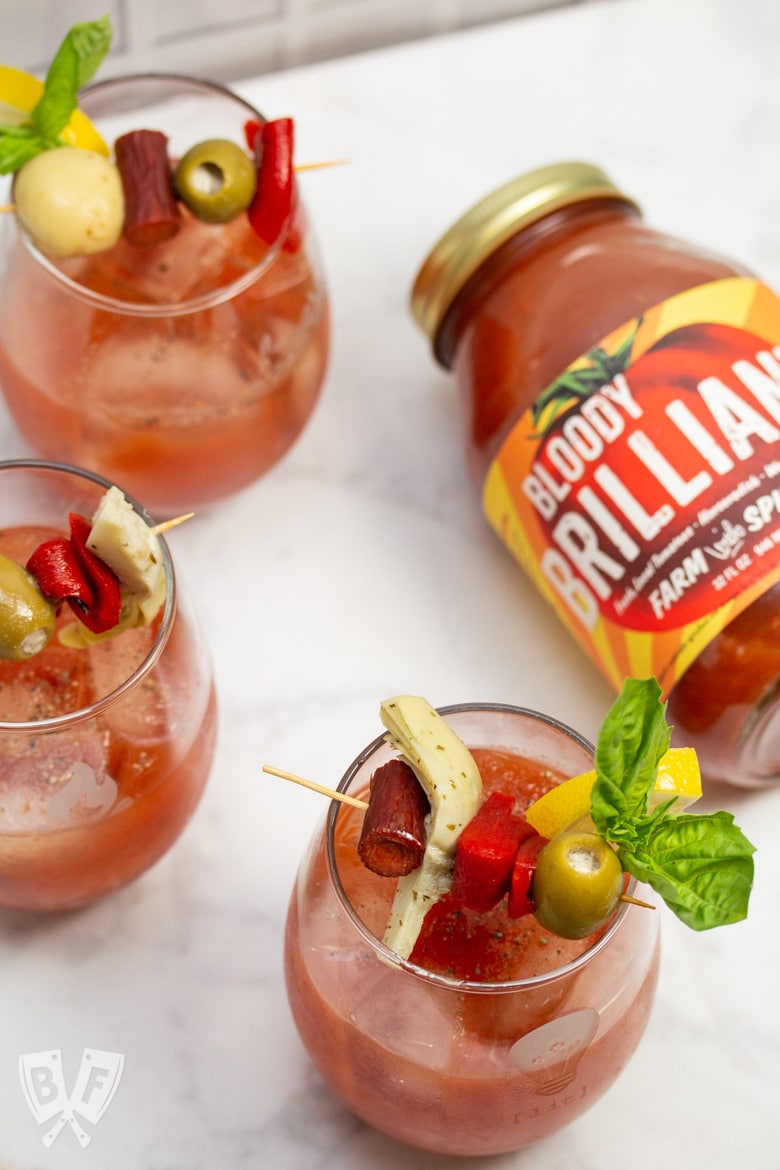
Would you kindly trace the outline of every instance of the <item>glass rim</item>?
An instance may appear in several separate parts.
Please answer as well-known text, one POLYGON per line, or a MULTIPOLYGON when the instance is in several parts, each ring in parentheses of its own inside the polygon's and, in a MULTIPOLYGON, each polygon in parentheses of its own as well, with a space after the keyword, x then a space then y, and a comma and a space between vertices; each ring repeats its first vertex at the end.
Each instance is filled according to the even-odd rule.
MULTIPOLYGON (((489 982, 459 979, 430 971, 399 956, 374 935, 352 905, 343 887, 336 862, 334 838, 336 820, 341 810, 341 802, 333 800, 326 816, 326 856, 328 873, 339 901, 353 925, 379 961, 391 967, 402 970, 428 984, 456 992, 475 994, 508 994, 556 982, 588 964, 606 947, 622 925, 628 913, 637 908, 623 901, 595 941, 579 955, 553 971, 516 980, 489 982)), ((494 712, 528 718, 563 733, 593 755, 594 745, 570 726, 555 718, 530 708, 509 704, 486 702, 453 704, 435 708, 442 717, 459 713, 494 712)), ((337 787, 337 792, 346 793, 357 773, 377 750, 387 745, 387 733, 383 733, 370 742, 351 763, 337 787)), ((633 896, 638 882, 630 875, 626 893, 633 896)))
MULTIPOLYGON (((140 303, 96 292, 66 274, 40 250, 18 220, 14 216, 20 238, 31 257, 62 289, 75 298, 98 309, 124 316, 152 319, 188 316, 230 301, 254 285, 278 258, 287 232, 282 232, 259 262, 241 276, 222 287, 181 301, 158 303, 140 303)), ((225 85, 192 75, 163 71, 124 74, 90 83, 79 92, 80 106, 92 95, 137 83, 157 82, 184 85, 227 99, 244 108, 248 116, 265 123, 267 119, 249 101, 225 85)))
MULTIPOLYGON (((159 533, 158 538, 162 549, 166 583, 166 592, 161 621, 154 641, 141 662, 118 687, 87 706, 58 716, 37 720, 18 722, 0 720, 0 734, 42 733, 56 731, 90 719, 113 705, 143 680, 157 663, 170 636, 177 607, 176 580, 170 551, 163 535, 159 533)), ((0 459, 0 477, 4 471, 26 470, 51 472, 88 481, 106 489, 116 485, 97 473, 69 464, 50 460, 29 458, 0 459)), ((128 502, 147 524, 153 523, 151 516, 134 496, 120 488, 128 502)))

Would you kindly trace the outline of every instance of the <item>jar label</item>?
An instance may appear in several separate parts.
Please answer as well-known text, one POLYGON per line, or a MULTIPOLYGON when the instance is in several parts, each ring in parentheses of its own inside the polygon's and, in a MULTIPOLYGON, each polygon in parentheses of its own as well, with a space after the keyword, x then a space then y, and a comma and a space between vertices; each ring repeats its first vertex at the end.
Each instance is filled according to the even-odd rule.
POLYGON ((701 285, 665 301, 608 335, 553 382, 514 426, 495 458, 485 482, 483 502, 488 520, 571 631, 617 690, 626 676, 656 676, 665 695, 704 647, 742 610, 780 579, 780 298, 756 280, 733 278, 701 285))

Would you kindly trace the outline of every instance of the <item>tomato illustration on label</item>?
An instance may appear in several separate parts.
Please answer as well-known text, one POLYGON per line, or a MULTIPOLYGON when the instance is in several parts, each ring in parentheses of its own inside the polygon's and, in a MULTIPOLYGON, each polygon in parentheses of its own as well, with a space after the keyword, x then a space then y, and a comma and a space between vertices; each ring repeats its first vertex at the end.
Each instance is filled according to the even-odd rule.
POLYGON ((533 413, 540 442, 522 489, 547 532, 552 549, 563 555, 597 601, 600 611, 630 629, 677 628, 712 610, 714 591, 724 598, 743 588, 753 562, 747 555, 746 502, 761 495, 780 434, 780 361, 759 336, 731 326, 702 323, 679 328, 666 335, 632 362, 630 344, 614 355, 592 350, 587 364, 567 372, 537 403, 533 413))
MULTIPOLYGON (((646 634, 655 638, 677 630, 677 645, 715 636, 723 621, 704 634, 707 619, 728 604, 737 611, 780 576, 780 301, 758 281, 728 280, 691 290, 649 310, 600 342, 549 385, 505 440, 485 483, 485 506, 488 518, 576 634, 597 657, 616 652, 618 633, 633 639, 646 634)), ((662 661, 675 657, 667 638, 662 661)))

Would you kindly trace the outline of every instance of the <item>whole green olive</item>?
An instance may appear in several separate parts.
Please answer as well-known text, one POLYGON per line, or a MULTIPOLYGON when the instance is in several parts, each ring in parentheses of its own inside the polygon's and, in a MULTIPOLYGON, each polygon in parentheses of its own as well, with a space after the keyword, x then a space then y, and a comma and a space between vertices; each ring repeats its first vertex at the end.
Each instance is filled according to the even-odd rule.
POLYGON ((18 563, 0 554, 0 658, 18 660, 26 659, 40 652, 54 634, 56 616, 55 608, 42 594, 33 576, 18 563))
POLYGON ((232 219, 249 207, 255 192, 257 180, 256 169, 251 159, 237 144, 225 139, 209 139, 190 148, 179 161, 174 172, 174 184, 177 194, 197 219, 212 223, 223 223, 232 219))
POLYGON ((616 853, 599 835, 588 831, 566 830, 557 835, 540 851, 531 889, 536 918, 544 927, 560 937, 572 939, 584 938, 605 924, 614 913, 624 889, 624 874, 616 853))

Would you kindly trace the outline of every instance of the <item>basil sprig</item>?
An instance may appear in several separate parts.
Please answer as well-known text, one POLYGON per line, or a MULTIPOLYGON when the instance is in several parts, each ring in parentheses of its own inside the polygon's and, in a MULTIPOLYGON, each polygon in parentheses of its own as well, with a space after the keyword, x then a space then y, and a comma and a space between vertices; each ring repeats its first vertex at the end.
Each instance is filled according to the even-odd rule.
POLYGON ((29 120, 16 125, 0 125, 0 174, 14 173, 40 152, 66 144, 60 136, 77 105, 78 91, 93 77, 109 48, 112 36, 110 18, 106 16, 97 20, 74 25, 64 38, 48 70, 41 98, 30 114, 29 120))
POLYGON ((591 816, 598 833, 616 847, 622 866, 636 878, 650 885, 685 924, 699 931, 745 919, 754 871, 752 856, 755 850, 728 812, 673 815, 675 797, 648 811, 648 800, 655 783, 659 761, 669 747, 671 732, 656 679, 627 679, 601 730, 595 753, 596 780, 591 794, 591 816))

